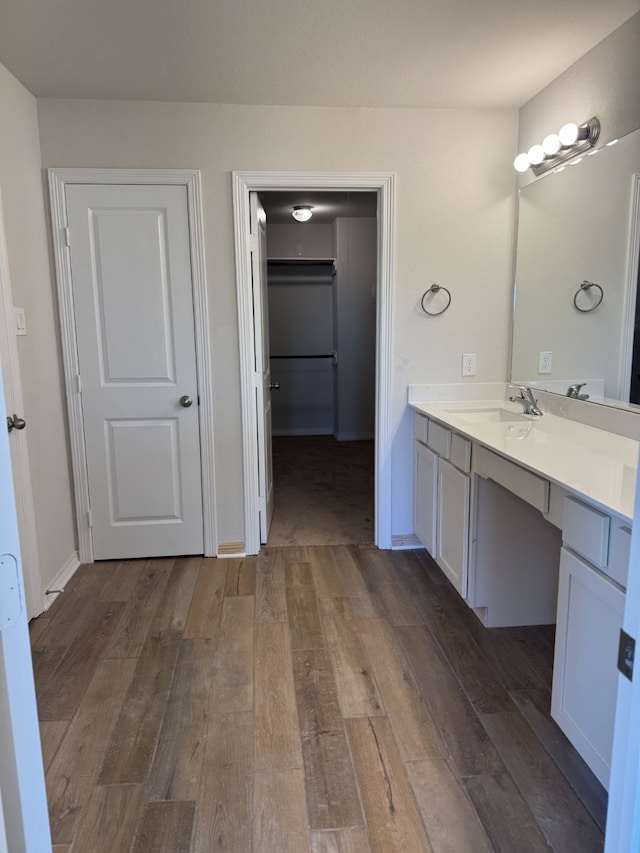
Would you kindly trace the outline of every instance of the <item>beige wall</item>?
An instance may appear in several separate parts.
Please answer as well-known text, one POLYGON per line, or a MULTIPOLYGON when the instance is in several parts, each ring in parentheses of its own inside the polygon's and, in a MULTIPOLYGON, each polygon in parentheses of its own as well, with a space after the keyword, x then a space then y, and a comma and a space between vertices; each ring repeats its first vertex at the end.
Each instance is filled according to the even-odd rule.
POLYGON ((405 535, 411 531, 411 429, 406 404, 408 383, 459 381, 462 351, 477 352, 479 381, 503 380, 507 374, 511 292, 511 257, 515 179, 510 166, 516 149, 517 117, 516 111, 402 110, 263 107, 195 104, 43 100, 38 105, 43 165, 48 166, 195 168, 202 170, 204 217, 213 356, 218 527, 220 542, 243 540, 238 341, 230 174, 232 170, 391 171, 397 174, 395 261, 395 286, 393 298, 393 506, 392 533, 405 535), (419 310, 420 296, 434 280, 451 288, 452 308, 439 319, 424 317, 419 310))
POLYGON ((267 220, 267 250, 269 258, 286 258, 299 256, 305 258, 334 258, 333 235, 332 224, 295 223, 291 224, 272 224, 267 220))
MULTIPOLYGON (((640 11, 590 51, 527 103, 520 111, 519 140, 518 151, 526 151, 532 145, 541 141, 548 133, 555 132, 566 122, 573 121, 580 123, 596 116, 600 119, 602 127, 598 145, 623 136, 640 127, 640 95, 638 87, 640 79, 640 11)), ((520 180, 521 185, 535 179, 530 172, 520 180)))
POLYGON ((65 432, 55 313, 49 260, 41 170, 36 99, 0 64, 0 186, 2 193, 13 303, 25 309, 28 335, 18 338, 19 359, 22 379, 28 447, 31 467, 43 589, 47 587, 71 557, 75 549, 70 480, 65 432))

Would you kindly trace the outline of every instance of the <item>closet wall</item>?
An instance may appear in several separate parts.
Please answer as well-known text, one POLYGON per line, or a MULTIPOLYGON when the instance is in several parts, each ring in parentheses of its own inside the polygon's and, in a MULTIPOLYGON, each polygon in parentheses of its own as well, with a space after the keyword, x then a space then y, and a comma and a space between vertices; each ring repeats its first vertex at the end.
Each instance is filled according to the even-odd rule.
POLYGON ((331 224, 267 225, 267 244, 269 261, 269 317, 272 381, 281 387, 272 392, 272 427, 274 435, 296 435, 333 434, 342 440, 374 437, 375 356, 376 219, 342 218, 331 224), (311 259, 337 263, 309 263, 311 259), (276 259, 287 259, 287 263, 277 263, 276 259))
POLYGON ((377 289, 377 220, 373 218, 337 218, 334 223, 334 241, 337 263, 336 292, 336 336, 339 355, 339 379, 336 385, 336 435, 339 440, 356 440, 373 438, 375 426, 376 293, 377 289))

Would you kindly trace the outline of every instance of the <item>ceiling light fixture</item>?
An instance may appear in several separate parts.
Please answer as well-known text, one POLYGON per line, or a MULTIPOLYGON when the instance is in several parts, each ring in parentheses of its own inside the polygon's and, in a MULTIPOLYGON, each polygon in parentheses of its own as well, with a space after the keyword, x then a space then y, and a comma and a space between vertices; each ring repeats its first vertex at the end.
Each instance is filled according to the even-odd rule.
POLYGON ((535 175, 540 175, 570 160, 594 147, 600 133, 600 121, 595 117, 580 125, 573 123, 564 124, 557 134, 553 133, 546 136, 541 144, 534 145, 525 153, 518 154, 514 161, 514 167, 518 172, 525 173, 530 167, 535 175))
POLYGON ((298 205, 293 207, 292 211, 292 215, 295 220, 299 222, 306 222, 311 219, 312 215, 312 207, 307 205, 298 205))

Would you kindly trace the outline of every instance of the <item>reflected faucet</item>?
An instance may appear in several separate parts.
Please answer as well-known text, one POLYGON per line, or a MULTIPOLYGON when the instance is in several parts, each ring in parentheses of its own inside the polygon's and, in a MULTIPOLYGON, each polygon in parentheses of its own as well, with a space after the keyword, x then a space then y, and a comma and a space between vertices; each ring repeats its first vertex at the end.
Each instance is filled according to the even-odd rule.
POLYGON ((565 396, 576 399, 581 400, 589 400, 589 394, 584 393, 580 395, 580 389, 586 385, 586 381, 581 383, 574 383, 569 386, 565 396))
POLYGON ((529 386, 520 385, 510 387, 517 387, 520 393, 520 396, 513 396, 509 397, 510 401, 522 404, 524 414, 538 417, 543 415, 543 413, 538 406, 536 400, 534 399, 532 390, 529 386))

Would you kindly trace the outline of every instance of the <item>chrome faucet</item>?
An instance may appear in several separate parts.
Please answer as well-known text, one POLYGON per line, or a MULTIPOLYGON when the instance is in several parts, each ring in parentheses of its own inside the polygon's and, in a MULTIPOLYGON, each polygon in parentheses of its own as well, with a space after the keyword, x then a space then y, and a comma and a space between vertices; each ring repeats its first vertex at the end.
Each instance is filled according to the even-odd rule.
POLYGON ((520 393, 520 396, 513 396, 509 397, 510 401, 522 404, 524 414, 535 416, 542 416, 543 413, 538 406, 536 400, 534 399, 532 390, 530 387, 521 385, 511 387, 517 387, 520 393))
POLYGON ((565 396, 576 399, 581 400, 589 400, 589 394, 584 393, 580 395, 580 389, 586 385, 586 381, 581 383, 575 383, 570 385, 567 391, 565 396))

